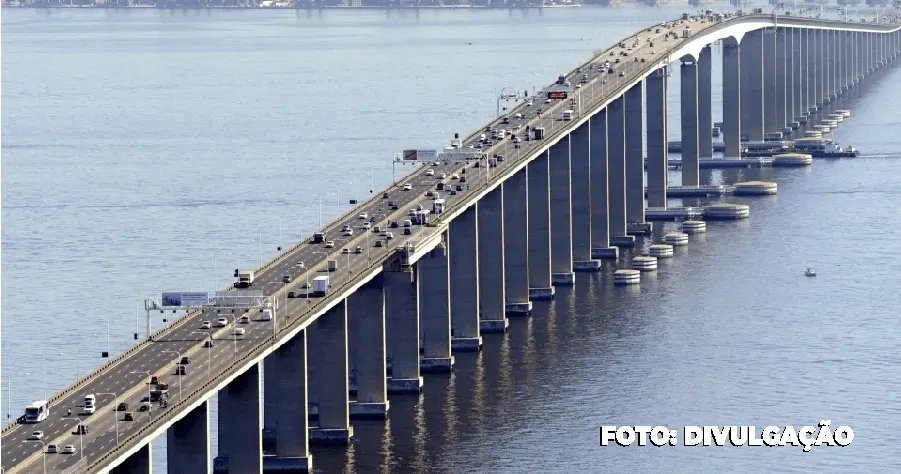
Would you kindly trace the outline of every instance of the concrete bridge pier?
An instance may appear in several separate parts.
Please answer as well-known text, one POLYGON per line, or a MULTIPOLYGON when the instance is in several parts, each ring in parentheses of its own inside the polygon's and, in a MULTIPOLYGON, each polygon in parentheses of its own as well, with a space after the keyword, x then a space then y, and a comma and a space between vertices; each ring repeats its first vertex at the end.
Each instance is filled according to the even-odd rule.
POLYGON ((211 469, 211 459, 209 421, 209 402, 205 401, 187 413, 184 417, 173 424, 167 431, 167 471, 173 474, 188 472, 208 473, 211 469))
POLYGON ((529 315, 533 306, 529 298, 529 250, 528 203, 528 182, 527 169, 523 169, 512 176, 504 183, 504 235, 505 293, 506 299, 505 310, 508 315, 529 315))
MULTIPOLYGON (((152 474, 152 447, 150 441, 147 444, 131 455, 122 463, 118 466, 112 469, 111 474, 152 474)), ((172 471, 170 466, 170 472, 179 472, 177 471, 172 471)))
POLYGON ((777 88, 776 76, 777 72, 777 64, 776 47, 777 37, 775 28, 765 28, 762 33, 763 55, 763 71, 764 121, 764 134, 778 132, 782 127, 777 118, 777 96, 776 92, 777 88))
POLYGON ((591 132, 589 123, 585 123, 570 134, 571 192, 572 264, 574 271, 585 272, 593 272, 600 270, 600 261, 593 259, 591 247, 592 217, 591 194, 591 132))
POLYGON ((639 235, 650 234, 651 226, 645 220, 645 195, 644 190, 645 182, 644 121, 643 115, 644 109, 644 102, 643 81, 629 88, 625 93, 625 137, 626 207, 627 235, 639 235))
POLYGON ((699 158, 708 159, 712 158, 713 154, 713 143, 712 130, 713 126, 712 109, 712 53, 710 45, 706 45, 701 51, 697 62, 698 68, 698 152, 699 158))
POLYGON ((528 165, 528 189, 529 265, 529 296, 531 300, 548 300, 553 299, 555 291, 552 285, 551 268, 550 192, 550 178, 549 153, 544 153, 528 165))
POLYGON ((824 35, 821 30, 811 30, 814 37, 813 45, 814 49, 812 59, 813 59, 815 84, 815 104, 816 108, 811 112, 819 112, 823 107, 825 103, 825 69, 824 64, 825 48, 824 35))
POLYGON ((725 149, 725 157, 734 159, 740 157, 741 147, 742 110, 741 105, 742 83, 741 75, 740 46, 734 39, 730 38, 723 41, 722 56, 723 118, 723 128, 722 132, 725 149))
MULTIPOLYGON (((310 429, 310 443, 347 445, 353 437, 353 431, 349 417, 349 403, 347 317, 347 307, 346 300, 339 303, 307 328, 312 358, 312 365, 316 366, 315 374, 317 378, 316 389, 318 408, 318 426, 310 429)), ((259 472, 250 470, 242 470, 241 472, 259 472)))
POLYGON ((607 111, 607 148, 608 170, 608 207, 610 242, 612 246, 630 248, 634 246, 634 237, 627 234, 626 187, 626 152, 625 97, 621 96, 610 102, 607 111))
POLYGON ((349 333, 348 337, 351 373, 350 382, 356 393, 356 401, 350 402, 349 411, 351 419, 375 418, 380 419, 386 418, 390 405, 387 396, 386 361, 387 356, 386 343, 386 304, 384 284, 384 275, 379 275, 347 298, 349 320, 348 325, 349 333))
POLYGON ((391 394, 411 393, 419 394, 424 383, 420 373, 420 349, 419 280, 411 267, 404 267, 399 271, 384 271, 387 344, 387 356, 391 361, 391 376, 387 382, 387 392, 391 394))
POLYGON ((817 30, 811 29, 807 31, 808 44, 807 42, 807 60, 808 94, 809 103, 808 108, 808 116, 815 114, 819 110, 820 100, 820 89, 821 79, 819 71, 819 64, 821 60, 816 55, 821 53, 818 44, 818 37, 817 30))
POLYGON ((482 346, 480 327, 479 243, 478 238, 478 204, 474 204, 449 224, 450 267, 452 351, 480 351, 482 346))
POLYGON ((802 122, 806 116, 807 110, 805 90, 807 86, 806 71, 804 70, 806 57, 803 52, 803 29, 795 28, 792 35, 792 49, 790 57, 793 71, 792 76, 791 90, 793 97, 793 112, 789 117, 796 122, 802 122))
POLYGON ((550 148, 548 156, 550 165, 549 169, 551 221, 550 231, 551 237, 551 282, 553 286, 570 286, 574 284, 575 280, 573 269, 572 236, 572 219, 570 137, 570 136, 568 135, 550 148))
POLYGON ((785 57, 785 71, 784 75, 785 87, 785 109, 784 114, 786 122, 785 126, 789 131, 793 131, 792 124, 796 115, 795 91, 794 86, 797 80, 795 68, 794 47, 796 40, 796 28, 785 28, 785 41, 784 45, 785 57))
POLYGON ((682 186, 699 186, 699 125, 698 112, 699 108, 698 101, 698 62, 683 60, 680 67, 681 89, 681 118, 682 140, 682 186))
POLYGON ((450 297, 450 278, 448 256, 446 244, 442 243, 417 262, 417 276, 420 280, 419 289, 419 305, 423 351, 422 357, 420 362, 421 372, 449 372, 453 370, 454 360, 451 351, 451 320, 450 297))
POLYGON ((790 74, 789 62, 787 61, 788 51, 787 51, 789 39, 787 28, 778 28, 775 32, 776 39, 775 44, 775 78, 774 131, 783 133, 783 138, 788 138, 791 134, 790 121, 785 118, 789 103, 786 93, 787 79, 787 75, 790 74))
POLYGON ((509 325, 506 313, 504 245, 505 241, 504 214, 504 184, 499 184, 495 189, 478 202, 478 225, 480 304, 479 308, 480 326, 481 332, 506 332, 509 325))
POLYGON ((219 455, 214 461, 214 472, 240 473, 261 472, 263 468, 261 390, 260 365, 256 364, 248 370, 234 379, 223 389, 219 391, 218 432, 219 455))
POLYGON ((603 109, 595 114, 590 120, 589 124, 591 137, 590 142, 590 174, 591 248, 591 259, 616 259, 618 255, 618 247, 611 246, 610 229, 609 200, 608 169, 608 142, 607 109, 603 109))
MULTIPOLYGON (((667 66, 654 71, 645 81, 647 144, 647 207, 652 208, 667 208, 668 167, 667 98, 667 66)), ((737 119, 733 122, 737 126, 737 119)))
MULTIPOLYGON (((264 413, 271 424, 267 426, 267 433, 274 433, 275 449, 276 457, 265 457, 263 463, 264 472, 277 472, 281 469, 289 469, 294 472, 310 471, 312 467, 312 455, 309 448, 307 369, 307 335, 305 329, 280 347, 265 360, 264 371, 265 388, 264 395, 264 413), (275 382, 268 382, 271 378, 275 382)), ((185 470, 180 472, 208 472, 200 470, 185 470)))

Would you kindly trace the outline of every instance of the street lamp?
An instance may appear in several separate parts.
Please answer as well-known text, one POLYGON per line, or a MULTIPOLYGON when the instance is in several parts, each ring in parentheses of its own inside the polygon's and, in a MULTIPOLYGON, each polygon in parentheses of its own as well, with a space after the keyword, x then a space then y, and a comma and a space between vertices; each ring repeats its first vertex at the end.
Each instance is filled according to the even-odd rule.
POLYGON ((211 379, 211 362, 212 340, 213 340, 211 332, 196 331, 192 331, 191 334, 201 334, 208 338, 210 342, 210 347, 208 347, 209 351, 207 351, 208 357, 208 379, 212 380, 211 379))
POLYGON ((346 254, 347 256, 346 260, 347 264, 347 268, 348 272, 352 272, 350 268, 350 253, 351 251, 348 245, 351 239, 349 238, 345 238, 341 239, 336 239, 336 241, 343 242, 342 249, 342 254, 346 248, 347 252, 346 254))
POLYGON ((75 417, 65 417, 62 419, 69 419, 78 421, 77 427, 78 431, 78 436, 80 443, 80 447, 79 451, 80 457, 80 461, 84 459, 83 447, 83 439, 84 435, 80 427, 84 425, 81 418, 75 417))
POLYGON ((118 409, 117 405, 118 397, 116 393, 108 392, 98 392, 97 395, 109 395, 113 396, 113 403, 111 407, 111 412, 115 418, 116 434, 116 445, 120 444, 119 443, 119 421, 117 413, 117 409, 118 409))
POLYGON ((214 288, 218 289, 219 288, 220 288, 218 280, 218 269, 217 260, 218 256, 220 253, 224 253, 226 255, 231 256, 232 254, 228 252, 224 252, 218 251, 216 252, 215 252, 213 257, 214 261, 214 288))
POLYGON ((28 443, 37 443, 41 445, 42 447, 42 453, 43 473, 45 474, 47 473, 46 466, 46 445, 43 441, 39 440, 26 440, 28 441, 23 441, 23 444, 28 443))
MULTIPOLYGON (((74 354, 76 359, 76 380, 78 380, 80 371, 79 369, 80 367, 79 361, 80 357, 78 352, 74 350, 74 354)), ((67 355, 63 352, 59 352, 58 355, 63 356, 67 355)))
MULTIPOLYGON (((179 401, 183 400, 182 399, 182 387, 181 382, 182 376, 178 368, 176 370, 178 374, 179 392, 179 401)), ((165 353, 170 353, 175 354, 178 356, 179 364, 181 363, 182 357, 180 352, 172 350, 165 350, 160 352, 165 353)))
MULTIPOLYGON (((322 196, 318 196, 319 210, 319 230, 323 229, 322 228, 322 196)), ((336 205, 340 205, 339 197, 337 192, 333 192, 335 193, 327 193, 324 195, 329 196, 334 195, 336 199, 336 205)))

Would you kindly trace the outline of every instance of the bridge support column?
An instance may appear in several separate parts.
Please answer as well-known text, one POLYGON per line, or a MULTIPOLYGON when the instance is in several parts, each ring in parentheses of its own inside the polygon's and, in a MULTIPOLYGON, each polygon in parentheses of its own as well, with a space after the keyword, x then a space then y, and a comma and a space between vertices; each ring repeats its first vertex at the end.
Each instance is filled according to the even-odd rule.
POLYGON ((573 270, 587 272, 600 270, 600 262, 593 259, 591 251, 592 215, 591 200, 591 132, 589 123, 585 123, 570 134, 570 142, 572 219, 572 236, 573 270))
POLYGON ((735 159, 741 157, 741 136, 742 118, 741 101, 742 87, 740 53, 740 46, 732 40, 724 41, 722 52, 723 122, 723 137, 725 148, 725 157, 735 159))
POLYGON ((796 107, 795 102, 794 84, 798 80, 795 76, 794 46, 796 41, 796 28, 785 28, 785 63, 786 67, 784 76, 785 84, 785 96, 786 106, 785 110, 786 128, 792 130, 792 123, 794 120, 796 107))
POLYGON ((245 372, 237 377, 218 393, 219 407, 218 420, 219 456, 214 461, 214 471, 241 474, 251 472, 261 472, 263 468, 261 395, 260 365, 256 364, 245 372))
POLYGON ((763 30, 762 43, 763 41, 763 66, 764 130, 764 134, 776 132, 781 129, 781 125, 777 126, 778 123, 776 111, 777 103, 776 95, 777 85, 776 80, 777 68, 776 63, 777 59, 776 52, 776 34, 774 28, 768 28, 763 30))
POLYGON ((712 54, 711 47, 708 45, 701 49, 697 64, 698 70, 698 154, 699 158, 712 158, 713 154, 713 142, 712 131, 713 127, 712 108, 712 54))
POLYGON ((480 332, 479 311, 480 302, 478 228, 478 204, 474 204, 449 224, 449 239, 451 263, 450 267, 452 351, 480 351, 483 344, 480 332))
POLYGON ((787 60, 788 34, 788 29, 780 27, 776 29, 775 40, 775 107, 774 132, 779 132, 783 133, 783 139, 788 138, 791 133, 790 123, 786 118, 786 112, 790 99, 786 93, 787 76, 791 72, 789 64, 787 60))
MULTIPOLYGON (((318 427, 310 429, 310 442, 322 444, 348 444, 354 435, 349 416, 349 402, 347 318, 346 299, 328 311, 307 329, 310 345, 313 353, 312 364, 316 365, 318 409, 318 427)), ((257 472, 248 470, 243 472, 257 472)))
POLYGON ((506 332, 509 325, 505 309, 505 273, 504 250, 505 235, 504 220, 504 184, 500 185, 478 202, 478 224, 479 260, 480 307, 480 332, 506 332))
POLYGON ((663 67, 652 73, 645 81, 646 90, 647 152, 647 204, 649 208, 667 208, 668 166, 667 99, 667 68, 663 67))
POLYGON ((180 420, 174 423, 167 431, 167 472, 175 474, 190 472, 205 473, 211 472, 211 459, 209 421, 209 402, 203 402, 189 412, 180 420))
POLYGON ((356 401, 350 403, 349 411, 351 419, 373 418, 386 419, 390 405, 387 395, 386 360, 387 355, 386 344, 386 306, 384 284, 384 275, 376 277, 347 298, 348 312, 349 344, 348 348, 351 364, 351 387, 356 389, 356 401))
POLYGON ((792 30, 793 34, 792 51, 790 56, 792 64, 792 82, 791 87, 793 98, 793 111, 790 117, 794 122, 799 122, 803 121, 807 111, 805 95, 806 81, 806 72, 804 69, 806 59, 803 50, 803 41, 804 29, 797 28, 792 30))
POLYGON ((812 32, 814 39, 814 67, 816 82, 815 88, 816 108, 815 112, 819 112, 825 103, 825 69, 824 62, 825 60, 824 35, 822 30, 813 29, 812 32))
POLYGON ((831 103, 833 99, 833 71, 834 67, 833 44, 833 37, 832 30, 824 30, 822 34, 823 55, 821 57, 823 72, 823 104, 831 103))
POLYGON ((511 315, 529 315, 533 304, 529 299, 529 266, 528 185, 527 169, 523 169, 512 176, 504 183, 504 248, 506 308, 506 312, 511 315))
POLYGON ((618 248, 610 245, 609 215, 608 158, 608 146, 607 109, 603 109, 590 119, 590 158, 591 162, 590 177, 591 236, 591 259, 616 259, 618 255, 618 248))
MULTIPOLYGON (((290 468, 292 472, 301 471, 309 472, 312 468, 312 455, 309 449, 308 403, 307 380, 307 335, 305 329, 286 342, 266 359, 264 378, 268 379, 273 378, 278 381, 274 384, 266 384, 266 399, 273 398, 277 401, 270 405, 273 411, 275 439, 275 458, 265 457, 263 463, 264 472, 274 468, 276 463, 279 467, 290 468), (270 388, 275 393, 269 394, 270 388)), ((179 472, 207 472, 197 470, 179 472)))
POLYGON ((611 245, 618 247, 634 247, 634 237, 627 234, 626 205, 626 145, 625 122, 625 98, 621 96, 610 103, 607 112, 607 148, 608 170, 608 202, 609 230, 611 238, 611 245))
POLYGON ((420 374, 420 345, 419 282, 412 269, 408 267, 400 271, 391 271, 383 273, 385 287, 387 347, 387 356, 391 361, 391 375, 387 384, 387 392, 391 394, 410 393, 419 394, 423 385, 423 379, 420 374))
POLYGON ((645 170, 643 103, 643 83, 639 82, 625 92, 625 133, 626 206, 627 234, 650 234, 650 225, 645 222, 645 189, 644 168, 645 170))
POLYGON ((748 32, 740 42, 741 94, 740 102, 741 120, 741 133, 750 140, 759 141, 763 140, 764 131, 763 124, 763 69, 762 60, 763 36, 760 30, 748 32))
POLYGON ((698 70, 697 63, 691 62, 682 62, 680 67, 681 87, 681 118, 682 140, 682 186, 699 186, 699 151, 698 147, 699 139, 698 100, 698 70))
POLYGON ((841 89, 839 79, 839 75, 841 68, 841 59, 840 52, 841 44, 840 31, 829 30, 829 55, 830 61, 828 66, 830 74, 829 80, 830 90, 829 88, 830 100, 833 101, 841 95, 841 89))
POLYGON ((446 244, 442 243, 417 262, 417 276, 420 280, 419 289, 419 308, 422 327, 423 355, 421 362, 421 372, 449 372, 453 370, 454 358, 451 354, 450 284, 448 256, 446 244))
POLYGON ((551 277, 552 285, 557 286, 562 285, 569 286, 574 284, 572 249, 571 200, 571 170, 570 147, 570 134, 549 149, 550 170, 549 175, 550 186, 551 224, 550 228, 551 240, 551 277))
POLYGON ((808 117, 817 112, 819 101, 818 85, 820 81, 817 65, 821 60, 816 56, 818 52, 816 30, 810 29, 805 29, 806 47, 805 56, 806 60, 805 73, 807 84, 807 113, 808 117))
POLYGON ((152 451, 151 442, 148 443, 131 455, 122 463, 111 471, 111 474, 152 474, 152 451))
MULTIPOLYGON (((531 300, 546 300, 553 299, 555 291, 551 283, 551 252, 550 215, 550 174, 548 153, 544 153, 528 165, 528 187, 529 267, 529 296, 531 300)), ((452 275, 454 279, 459 278, 452 275)))

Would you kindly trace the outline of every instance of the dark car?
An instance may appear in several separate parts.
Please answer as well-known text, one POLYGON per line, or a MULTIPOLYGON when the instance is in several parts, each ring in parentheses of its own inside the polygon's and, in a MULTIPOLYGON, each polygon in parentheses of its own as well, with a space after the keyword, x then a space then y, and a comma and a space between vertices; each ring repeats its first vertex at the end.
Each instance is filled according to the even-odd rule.
POLYGON ((393 221, 390 223, 390 227, 393 228, 398 228, 399 226, 398 222, 397 221, 393 221))
POLYGON ((87 425, 80 424, 76 426, 76 431, 72 434, 81 435, 85 435, 88 433, 88 429, 87 425))
POLYGON ((182 365, 179 365, 176 371, 176 375, 180 375, 182 376, 187 375, 186 370, 186 366, 182 365))
POLYGON ((412 229, 410 228, 404 228, 404 235, 412 235, 412 229))
POLYGON ((123 402, 124 403, 120 403, 117 407, 117 411, 127 411, 128 409, 128 404, 123 402))
POLYGON ((134 413, 132 412, 128 412, 124 414, 123 421, 134 421, 134 413))
POLYGON ((181 358, 180 364, 184 365, 190 363, 190 358, 187 356, 185 356, 181 358))
POLYGON ((205 341, 204 346, 205 348, 209 348, 213 347, 213 343, 211 339, 210 341, 209 339, 205 341))

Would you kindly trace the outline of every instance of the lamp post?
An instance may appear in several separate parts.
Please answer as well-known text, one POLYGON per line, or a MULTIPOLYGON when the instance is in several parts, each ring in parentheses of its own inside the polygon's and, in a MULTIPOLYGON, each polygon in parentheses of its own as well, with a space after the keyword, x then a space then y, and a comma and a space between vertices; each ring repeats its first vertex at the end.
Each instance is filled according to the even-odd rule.
POLYGON ((46 466, 46 445, 43 441, 39 440, 26 440, 28 441, 23 441, 23 444, 28 443, 36 443, 41 445, 42 447, 42 455, 43 473, 45 474, 47 473, 46 466))
POLYGON ((211 364, 212 338, 212 332, 192 331, 191 335, 196 334, 201 334, 208 338, 210 342, 209 352, 207 350, 208 358, 208 379, 212 380, 211 379, 211 364))
POLYGON ((263 266, 263 262, 262 243, 262 234, 263 230, 262 226, 259 230, 259 237, 258 241, 259 247, 260 268, 264 267, 263 266))
POLYGON ((80 443, 80 447, 79 451, 80 457, 80 461, 84 459, 83 446, 83 439, 84 435, 82 433, 81 428, 80 428, 83 424, 81 419, 77 417, 65 417, 62 419, 69 419, 78 421, 77 427, 78 431, 78 436, 80 443))
POLYGON ((117 403, 118 397, 116 393, 108 392, 98 392, 97 395, 109 395, 113 396, 113 403, 111 406, 111 412, 115 418, 116 436, 116 445, 120 444, 119 443, 119 420, 117 414, 117 403))
MULTIPOLYGON (((152 411, 151 392, 151 386, 148 380, 148 385, 147 383, 148 389, 148 402, 151 403, 151 407, 148 410, 148 417, 152 416, 152 411)), ((129 373, 132 374, 143 374, 147 375, 148 379, 151 377, 150 372, 148 371, 133 371, 129 373)))
MULTIPOLYGON (((183 400, 182 399, 182 388, 181 381, 182 377, 179 371, 178 373, 178 370, 180 369, 176 369, 178 374, 179 392, 179 401, 183 400)), ((164 350, 163 353, 169 353, 176 354, 178 358, 179 362, 178 363, 180 364, 182 357, 180 352, 172 350, 164 350)), ((177 367, 179 366, 178 364, 177 367)))
MULTIPOLYGON (((318 208, 319 215, 319 230, 322 230, 322 196, 318 196, 319 210, 318 208)), ((334 195, 336 199, 336 205, 340 205, 339 195, 336 191, 332 193, 326 193, 325 196, 329 196, 334 195)))
MULTIPOLYGON (((76 350, 74 353, 76 360, 76 380, 78 380, 80 375, 80 365, 79 361, 80 357, 78 352, 76 350)), ((59 351, 58 355, 63 356, 67 354, 59 351)))
POLYGON ((220 288, 218 280, 218 268, 217 261, 219 253, 223 253, 226 255, 231 256, 232 254, 228 252, 222 252, 218 251, 213 254, 214 266, 214 288, 220 288))

